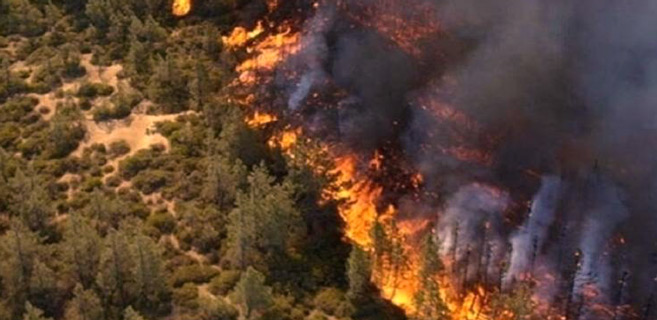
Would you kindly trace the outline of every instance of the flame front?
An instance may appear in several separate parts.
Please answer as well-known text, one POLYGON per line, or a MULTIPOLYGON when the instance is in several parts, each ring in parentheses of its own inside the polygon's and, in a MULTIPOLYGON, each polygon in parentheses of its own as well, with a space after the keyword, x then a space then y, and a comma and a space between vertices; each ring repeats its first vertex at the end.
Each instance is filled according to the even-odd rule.
POLYGON ((180 17, 185 16, 191 11, 192 5, 191 0, 174 0, 172 6, 172 11, 173 15, 178 16, 180 17))
MULTIPOLYGON (((418 274, 421 263, 419 248, 419 238, 432 228, 432 220, 425 218, 401 219, 397 206, 381 203, 385 189, 373 180, 369 174, 383 169, 385 159, 378 152, 368 161, 356 154, 341 152, 337 147, 320 143, 321 148, 333 161, 333 169, 330 173, 336 180, 323 191, 323 201, 338 200, 338 212, 345 223, 345 239, 373 254, 374 246, 371 234, 373 227, 380 222, 389 233, 392 241, 396 241, 404 257, 403 265, 396 265, 386 262, 374 266, 372 281, 381 291, 382 296, 406 311, 409 316, 415 315, 415 295, 422 288, 418 274)), ((269 82, 277 66, 289 56, 300 50, 300 34, 285 23, 277 27, 260 22, 251 30, 239 26, 222 39, 224 45, 231 50, 243 50, 250 56, 236 67, 237 76, 233 86, 251 88, 269 82)), ((489 293, 484 285, 476 285, 468 289, 457 290, 452 274, 445 272, 437 277, 441 298, 446 302, 450 320, 504 320, 513 318, 513 314, 503 310, 493 317, 489 315, 490 308, 489 293)), ((280 148, 290 159, 295 159, 295 148, 300 141, 308 141, 301 127, 278 127, 283 121, 275 114, 252 109, 245 121, 251 127, 256 129, 272 124, 273 132, 267 143, 272 148, 280 148)), ((477 131, 477 124, 465 115, 435 101, 418 101, 422 107, 439 119, 449 122, 466 131, 477 131)), ((488 165, 491 161, 487 153, 462 146, 449 146, 442 151, 458 159, 488 165)), ((407 40, 403 34, 391 34, 394 40, 403 48, 413 54, 415 38, 407 40)), ((425 179, 420 173, 410 176, 407 184, 419 190, 425 179)), ((243 99, 235 99, 247 109, 258 103, 254 92, 243 99)), ((313 159, 304 159, 318 174, 325 173, 321 164, 315 164, 313 159)), ((434 32, 438 27, 432 25, 430 29, 417 31, 422 35, 434 32)), ((275 9, 279 1, 267 1, 271 10, 275 9)), ((385 35, 395 31, 383 29, 385 35)))

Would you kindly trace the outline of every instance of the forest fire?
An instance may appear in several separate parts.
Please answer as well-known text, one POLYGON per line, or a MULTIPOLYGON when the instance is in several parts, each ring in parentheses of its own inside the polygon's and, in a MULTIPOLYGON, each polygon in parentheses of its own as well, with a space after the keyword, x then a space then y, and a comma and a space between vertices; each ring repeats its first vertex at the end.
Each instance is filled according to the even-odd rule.
POLYGON ((180 17, 185 16, 190 13, 190 12, 192 8, 192 0, 174 0, 172 6, 172 11, 173 15, 180 17))
POLYGON ((277 117, 274 115, 263 113, 256 111, 253 116, 246 120, 247 124, 252 127, 260 127, 273 122, 277 121, 277 117))
MULTIPOLYGON (((407 71, 423 64, 417 62, 430 53, 421 45, 433 37, 444 37, 447 31, 436 17, 439 8, 420 0, 409 3, 398 1, 324 1, 313 6, 317 11, 301 27, 286 20, 277 24, 258 23, 252 31, 239 27, 222 41, 234 50, 245 49, 250 56, 236 68, 241 85, 274 88, 278 99, 267 96, 277 115, 256 112, 247 122, 253 128, 279 120, 284 127, 275 130, 268 144, 290 153, 300 138, 318 140, 334 160, 336 183, 325 191, 324 198, 340 200, 339 213, 344 222, 346 239, 369 253, 373 261, 372 282, 381 290, 381 296, 421 319, 487 320, 528 319, 532 315, 547 319, 631 319, 629 292, 631 285, 625 272, 627 255, 621 252, 631 240, 617 236, 616 230, 628 216, 616 184, 599 172, 598 163, 575 173, 561 171, 556 160, 532 157, 538 143, 525 144, 527 137, 548 135, 531 115, 474 113, 461 105, 465 101, 483 103, 460 88, 472 75, 436 73, 431 80, 407 71), (440 268, 428 277, 424 271, 427 258, 421 247, 425 236, 435 242, 440 268), (438 287, 433 298, 444 303, 444 310, 427 311, 421 301, 428 290, 427 281, 438 287), (410 162, 410 175, 383 177, 401 162, 410 162), (385 158, 380 151, 393 145, 402 160, 385 158), (507 127, 525 130, 514 133, 505 126, 506 121, 518 121, 507 127), (294 117, 294 125, 286 125, 287 118, 294 117), (584 232, 573 232, 572 228, 583 228, 584 232), (621 245, 611 246, 612 238, 621 245), (514 160, 519 153, 524 161, 514 160), (396 70, 387 75, 385 68, 396 70), (595 216, 606 217, 602 223, 595 216)), ((640 306, 650 295, 631 302, 640 306)), ((501 101, 509 104, 519 97, 501 101)))

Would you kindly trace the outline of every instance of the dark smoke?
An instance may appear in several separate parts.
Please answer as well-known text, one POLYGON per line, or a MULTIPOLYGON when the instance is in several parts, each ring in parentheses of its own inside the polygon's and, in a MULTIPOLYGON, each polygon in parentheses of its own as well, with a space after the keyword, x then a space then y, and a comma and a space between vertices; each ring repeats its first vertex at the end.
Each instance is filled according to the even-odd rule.
MULTIPOLYGON (((452 245, 449 221, 460 221, 469 243, 478 243, 478 233, 469 228, 482 222, 481 210, 492 219, 491 237, 499 259, 511 259, 510 278, 532 268, 554 272, 559 284, 574 276, 574 295, 580 294, 585 282, 601 289, 600 302, 630 304, 641 314, 656 292, 651 280, 657 276, 657 263, 650 258, 657 253, 657 66, 657 0, 563 0, 399 0, 323 1, 304 29, 304 48, 285 65, 299 72, 299 82, 289 89, 289 109, 307 116, 307 123, 330 122, 334 137, 363 155, 391 143, 402 145, 405 156, 425 177, 425 189, 438 192, 445 201, 439 208, 447 207, 441 217, 443 249, 452 245), (409 18, 428 7, 442 30, 419 39, 420 57, 407 52, 370 23, 353 19, 365 8, 380 15, 398 13, 404 23, 387 26, 392 30, 421 22, 409 18), (508 219, 502 219, 503 200, 477 196, 476 182, 484 182, 505 190, 516 203, 535 198, 530 218, 523 209, 507 209, 508 219), (476 128, 464 130, 463 124, 436 116, 422 101, 440 102, 476 123, 476 128), (490 163, 466 161, 446 151, 454 146, 478 150, 490 157, 490 163), (629 273, 628 294, 620 295, 622 301, 613 301, 622 272, 629 273), (326 107, 309 98, 313 93, 336 98, 326 107), (583 252, 580 269, 569 265, 576 250, 583 252), (477 198, 473 205, 461 205, 463 196, 477 198), (614 239, 623 236, 627 242, 619 246, 614 239), (515 251, 504 257, 507 247, 515 251), (544 176, 543 185, 534 175, 544 176)), ((536 294, 564 300, 568 294, 538 287, 536 294)), ((596 319, 601 316, 584 312, 581 319, 596 319)), ((460 260, 466 247, 456 249, 460 260)), ((644 318, 657 319, 656 310, 644 318)))

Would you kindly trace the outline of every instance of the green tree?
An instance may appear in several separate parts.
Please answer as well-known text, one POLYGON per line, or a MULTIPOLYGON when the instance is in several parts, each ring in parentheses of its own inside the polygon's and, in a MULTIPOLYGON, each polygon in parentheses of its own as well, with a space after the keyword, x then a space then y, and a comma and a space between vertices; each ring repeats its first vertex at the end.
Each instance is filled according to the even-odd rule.
POLYGON ((239 282, 236 285, 234 289, 230 294, 230 299, 240 307, 242 315, 247 319, 256 319, 273 304, 272 289, 265 285, 265 276, 250 266, 242 275, 239 282))
POLYGON ((17 170, 15 176, 9 181, 11 198, 9 209, 11 213, 20 218, 23 222, 30 230, 43 232, 55 213, 51 200, 45 188, 45 184, 41 178, 37 175, 32 166, 28 166, 27 171, 17 170))
POLYGON ((189 83, 189 88, 191 105, 191 109, 200 111, 210 100, 210 96, 214 88, 208 69, 211 68, 201 59, 197 57, 195 69, 192 79, 189 83))
POLYGON ((400 232, 395 220, 392 220, 389 227, 390 251, 389 261, 390 273, 390 279, 388 279, 391 283, 393 289, 391 295, 390 299, 394 298, 401 277, 404 272, 408 270, 409 266, 407 262, 408 260, 408 255, 404 246, 404 239, 400 232))
POLYGON ((75 296, 68 302, 65 314, 65 319, 70 320, 90 320, 103 319, 104 312, 99 297, 91 290, 86 290, 79 284, 77 284, 73 292, 75 296))
POLYGON ((130 306, 126 308, 123 315, 123 319, 126 320, 145 320, 140 314, 131 307, 130 306))
POLYGON ((529 320, 536 306, 532 299, 532 289, 528 283, 523 282, 517 284, 513 289, 508 292, 494 294, 491 300, 490 306, 491 306, 493 318, 497 318, 502 312, 507 311, 512 314, 512 320, 529 320))
POLYGON ((420 286, 415 295, 414 300, 416 312, 415 317, 419 320, 433 320, 448 319, 448 308, 440 293, 439 278, 440 274, 444 271, 444 267, 438 255, 438 247, 434 239, 433 234, 429 233, 424 238, 421 250, 421 256, 420 269, 418 273, 418 278, 420 282, 420 286))
POLYGON ((105 33, 108 29, 110 25, 111 21, 110 21, 112 14, 113 10, 111 5, 110 0, 88 0, 85 11, 87 16, 92 24, 101 32, 99 33, 105 33))
POLYGON ((88 205, 84 208, 83 213, 88 220, 101 236, 106 234, 112 228, 117 229, 120 223, 126 216, 125 209, 125 205, 120 201, 105 194, 101 190, 97 189, 91 193, 88 205))
POLYGON ((147 90, 148 97, 153 101, 161 105, 161 110, 165 113, 177 113, 188 109, 189 93, 187 85, 187 78, 178 61, 174 56, 168 55, 166 58, 159 58, 155 68, 150 78, 147 90))
POLYGON ((206 145, 209 150, 209 154, 207 158, 207 162, 205 179, 202 194, 203 199, 223 211, 233 207, 238 191, 246 184, 247 170, 240 160, 231 160, 224 150, 220 150, 221 143, 212 138, 206 140, 206 145))
POLYGON ((18 33, 24 36, 30 37, 39 35, 45 32, 43 13, 34 5, 28 0, 13 0, 8 2, 8 14, 4 17, 7 22, 3 27, 8 28, 0 32, 5 33, 18 33))
POLYGON ((229 236, 228 248, 229 256, 236 266, 243 268, 254 263, 259 258, 279 258, 290 252, 294 251, 298 246, 305 233, 304 222, 295 206, 293 185, 288 181, 278 184, 274 184, 274 178, 270 176, 264 166, 257 166, 248 177, 248 189, 244 192, 238 192, 236 202, 236 208, 230 213, 228 226, 229 236), (267 252, 267 257, 260 257, 259 252, 267 252))
POLYGON ((67 227, 64 232, 63 250, 67 268, 69 272, 75 280, 82 284, 83 288, 90 288, 94 283, 98 268, 102 246, 102 241, 96 230, 92 226, 88 219, 75 212, 69 215, 67 227))
POLYGON ((383 272, 386 268, 387 260, 389 258, 391 251, 391 244, 384 226, 378 219, 373 225, 370 231, 370 236, 372 240, 373 254, 372 268, 377 281, 384 281, 384 276, 383 272))
POLYGON ((170 295, 170 291, 164 271, 164 263, 161 252, 156 243, 150 238, 141 234, 137 234, 132 241, 135 261, 135 283, 137 300, 136 305, 141 312, 150 313, 154 313, 161 309, 168 311, 166 307, 170 295))
POLYGON ((33 304, 51 314, 56 313, 59 309, 61 302, 65 300, 65 291, 58 284, 59 280, 54 270, 43 262, 40 260, 44 258, 36 258, 34 261, 30 282, 30 294, 29 299, 33 304))
POLYGON ((43 311, 35 307, 27 301, 25 307, 25 312, 22 319, 25 320, 52 320, 52 318, 48 318, 43 315, 44 313, 43 311))
POLYGON ((99 272, 96 279, 106 305, 106 312, 111 312, 114 314, 120 312, 132 302, 135 295, 134 270, 134 257, 129 249, 129 242, 126 234, 122 231, 111 230, 105 239, 105 247, 101 255, 99 272), (107 308, 114 307, 113 310, 107 308))
POLYGON ((0 244, 1 254, 0 267, 3 283, 3 294, 7 299, 9 306, 13 311, 13 318, 18 318, 22 315, 25 304, 31 292, 31 287, 30 282, 34 266, 34 260, 38 253, 39 243, 37 236, 33 233, 19 221, 15 220, 11 222, 11 228, 2 238, 0 244))
POLYGON ((131 84, 135 87, 141 89, 145 89, 145 85, 151 75, 152 67, 153 62, 150 55, 151 51, 141 42, 135 39, 131 39, 130 45, 124 64, 126 72, 131 77, 131 84))
POLYGON ((353 245, 350 255, 347 262, 347 276, 349 280, 349 289, 346 295, 354 302, 362 301, 366 299, 371 289, 371 273, 372 275, 370 259, 368 253, 356 245, 353 245))

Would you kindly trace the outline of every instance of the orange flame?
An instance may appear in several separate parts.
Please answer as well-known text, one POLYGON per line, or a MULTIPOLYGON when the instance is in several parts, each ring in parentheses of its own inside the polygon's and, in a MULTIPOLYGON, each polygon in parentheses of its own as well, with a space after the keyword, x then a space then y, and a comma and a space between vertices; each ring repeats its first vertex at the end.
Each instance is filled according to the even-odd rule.
POLYGON ((172 5, 172 11, 173 15, 178 16, 180 17, 185 16, 191 11, 192 5, 191 0, 174 0, 173 4, 172 5))
POLYGON ((233 30, 229 36, 223 36, 222 40, 225 46, 226 46, 230 49, 238 48, 246 45, 248 41, 254 39, 265 31, 261 21, 259 21, 256 26, 253 30, 249 31, 242 27, 237 27, 233 30))
POLYGON ((273 148, 279 147, 289 155, 292 156, 292 154, 290 151, 296 144, 299 136, 303 133, 300 127, 295 129, 287 129, 281 132, 277 135, 272 137, 268 142, 268 145, 273 148))
MULTIPOLYGON (((247 48, 247 51, 254 54, 253 58, 248 59, 240 64, 235 70, 240 74, 239 78, 242 83, 248 84, 252 84, 257 81, 258 73, 275 70, 273 69, 288 56, 297 52, 300 48, 300 36, 298 32, 293 32, 290 27, 283 28, 281 32, 269 36, 253 47, 247 48)), ((253 31, 245 33, 247 40, 264 32, 259 24, 253 31)), ((241 41, 243 36, 238 36, 233 43, 242 44, 246 43, 241 41)))
POLYGON ((246 120, 247 125, 254 128, 263 126, 276 121, 278 120, 276 116, 275 115, 263 113, 256 111, 252 117, 246 120))

